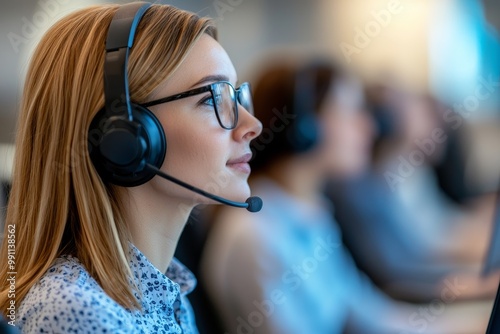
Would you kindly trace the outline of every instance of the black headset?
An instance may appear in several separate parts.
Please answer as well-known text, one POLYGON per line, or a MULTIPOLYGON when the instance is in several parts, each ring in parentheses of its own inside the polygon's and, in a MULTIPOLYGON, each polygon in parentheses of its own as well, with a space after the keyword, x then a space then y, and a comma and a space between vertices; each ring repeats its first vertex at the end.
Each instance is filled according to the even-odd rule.
POLYGON ((156 174, 147 165, 160 168, 165 158, 167 145, 164 130, 156 116, 148 109, 132 102, 130 98, 127 69, 129 53, 133 45, 136 30, 142 17, 151 4, 142 2, 129 4, 121 6, 115 14, 109 27, 106 42, 106 51, 104 69, 104 83, 105 107, 96 114, 89 127, 88 137, 89 153, 92 161, 103 181, 122 186, 129 187, 141 185, 153 178, 156 174))
POLYGON ((321 139, 321 133, 317 115, 318 101, 319 98, 317 80, 319 71, 322 69, 336 70, 328 59, 316 58, 308 62, 297 69, 294 74, 293 97, 291 104, 292 108, 291 112, 295 117, 286 130, 286 138, 285 142, 281 144, 283 149, 295 153, 301 153, 306 152, 314 148, 321 139))
POLYGON ((297 153, 305 152, 313 148, 319 140, 319 126, 315 110, 316 108, 316 73, 319 63, 314 62, 302 67, 298 69, 295 75, 293 92, 292 113, 295 117, 289 126, 286 132, 286 142, 292 152, 297 153))

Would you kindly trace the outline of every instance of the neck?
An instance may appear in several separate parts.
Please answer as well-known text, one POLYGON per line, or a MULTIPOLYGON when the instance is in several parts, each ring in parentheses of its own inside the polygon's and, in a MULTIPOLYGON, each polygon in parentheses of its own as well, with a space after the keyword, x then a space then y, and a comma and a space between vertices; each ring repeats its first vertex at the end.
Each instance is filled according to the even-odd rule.
POLYGON ((321 172, 316 170, 310 161, 304 161, 308 159, 298 159, 290 158, 281 162, 273 164, 269 169, 268 174, 273 179, 291 195, 297 198, 313 205, 317 203, 323 182, 324 178, 321 172))
POLYGON ((147 257, 150 262, 162 272, 165 273, 173 257, 179 239, 186 222, 194 205, 188 206, 173 199, 166 199, 165 196, 151 196, 152 191, 146 187, 135 187, 129 194, 131 204, 128 208, 127 212, 127 216, 133 244, 147 257))

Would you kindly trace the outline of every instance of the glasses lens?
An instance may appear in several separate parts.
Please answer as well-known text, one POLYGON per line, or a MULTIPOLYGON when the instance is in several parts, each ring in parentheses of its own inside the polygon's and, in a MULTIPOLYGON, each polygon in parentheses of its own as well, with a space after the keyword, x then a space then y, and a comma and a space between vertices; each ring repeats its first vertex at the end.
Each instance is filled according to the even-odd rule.
POLYGON ((254 113, 253 104, 252 100, 251 87, 249 83, 244 83, 240 86, 239 90, 238 99, 238 103, 246 109, 249 113, 253 115, 254 113))
POLYGON ((234 96, 235 92, 232 86, 225 82, 214 83, 212 87, 214 96, 217 115, 218 118, 222 127, 226 129, 231 129, 235 127, 236 119, 236 107, 234 101, 235 100, 234 96))
POLYGON ((235 102, 237 97, 237 102, 248 112, 253 115, 254 111, 252 101, 251 88, 249 83, 244 83, 235 91, 233 87, 227 82, 219 82, 212 85, 213 96, 215 104, 217 116, 222 127, 226 129, 232 129, 236 127, 237 119, 237 105, 235 102))

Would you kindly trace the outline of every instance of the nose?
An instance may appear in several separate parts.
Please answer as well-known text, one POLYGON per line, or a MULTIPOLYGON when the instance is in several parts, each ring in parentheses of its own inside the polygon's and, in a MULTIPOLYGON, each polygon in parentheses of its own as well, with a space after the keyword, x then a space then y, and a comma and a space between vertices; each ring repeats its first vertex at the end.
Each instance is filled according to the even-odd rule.
POLYGON ((261 133, 263 128, 261 122, 247 110, 242 106, 238 104, 238 123, 236 127, 233 131, 234 138, 238 141, 243 140, 248 142, 256 138, 261 133))

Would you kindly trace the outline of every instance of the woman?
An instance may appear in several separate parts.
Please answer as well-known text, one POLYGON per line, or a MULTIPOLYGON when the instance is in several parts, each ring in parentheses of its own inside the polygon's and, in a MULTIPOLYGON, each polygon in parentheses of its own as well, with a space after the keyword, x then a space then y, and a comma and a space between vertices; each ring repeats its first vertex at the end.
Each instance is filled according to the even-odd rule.
POLYGON ((369 164, 372 124, 363 111, 363 98, 361 86, 356 81, 327 62, 314 63, 310 65, 287 64, 282 60, 262 73, 255 87, 255 111, 265 128, 252 145, 256 153, 253 165, 255 178, 251 182, 253 190, 262 195, 265 205, 261 212, 255 215, 224 208, 218 217, 208 239, 202 264, 203 277, 216 307, 220 310, 228 332, 233 333, 314 334, 333 333, 480 333, 484 331, 491 305, 479 305, 475 308, 451 304, 464 290, 459 290, 452 296, 442 293, 448 298, 417 307, 393 301, 376 289, 357 268, 342 244, 342 239, 338 226, 332 218, 332 207, 322 194, 325 183, 331 176, 344 177, 361 172, 369 164), (478 317, 478 310, 486 313, 478 317))
MULTIPOLYGON (((227 54, 216 40, 216 30, 211 21, 167 5, 136 3, 123 6, 105 5, 87 8, 69 15, 58 22, 46 33, 35 51, 26 81, 19 123, 13 182, 7 214, 6 233, 15 234, 15 261, 10 269, 2 266, 0 303, 2 312, 25 332, 136 333, 197 333, 187 295, 194 287, 195 279, 189 271, 173 258, 177 242, 191 209, 197 204, 214 202, 177 185, 153 176, 159 173, 171 174, 201 189, 237 200, 248 197, 250 190, 247 183, 250 141, 261 132, 261 124, 252 115, 249 87, 245 84, 235 91, 236 72, 227 54), (15 285, 5 284, 14 271, 15 285), (225 180, 225 184, 214 189, 213 185, 225 180)), ((2 244, 2 260, 9 256, 8 242, 2 244)))

